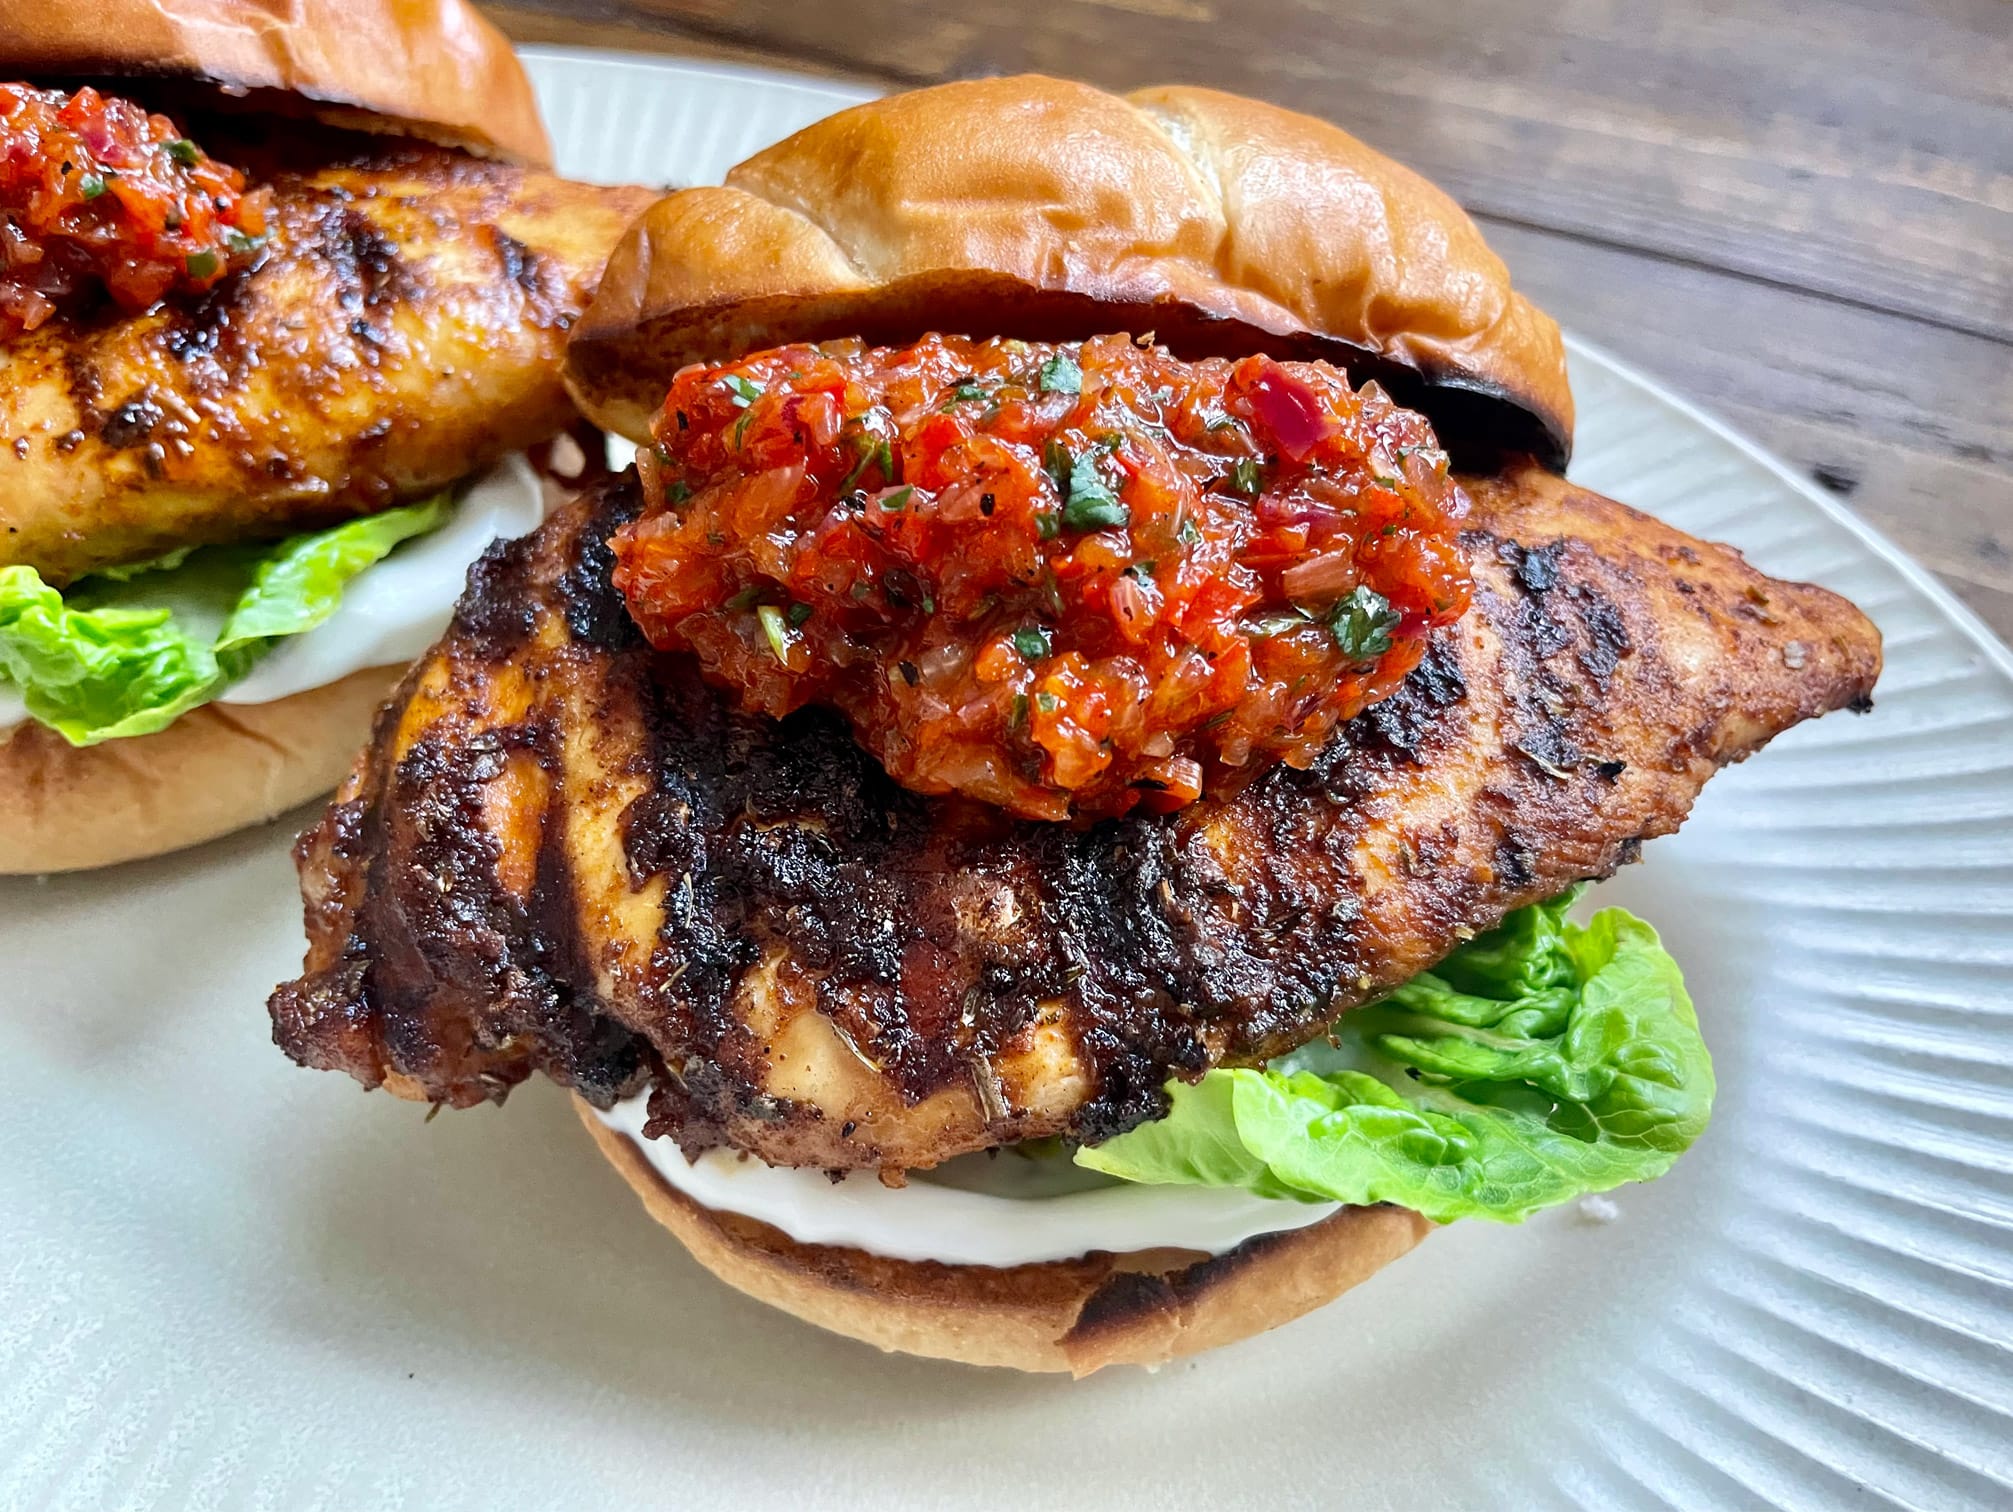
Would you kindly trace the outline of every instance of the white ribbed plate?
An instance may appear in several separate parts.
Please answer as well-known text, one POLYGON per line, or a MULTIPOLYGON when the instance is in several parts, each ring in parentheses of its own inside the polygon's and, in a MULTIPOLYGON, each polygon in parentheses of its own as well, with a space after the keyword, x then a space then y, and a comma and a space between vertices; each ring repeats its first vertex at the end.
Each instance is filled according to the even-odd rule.
MULTIPOLYGON (((1921 572, 1780 466, 1598 353, 1574 348, 1582 481, 1745 549, 1767 570, 1840 588, 1881 622, 1890 656, 1875 715, 1808 725, 1710 787, 1688 827, 1603 891, 1655 920, 1687 968, 1719 1065, 1723 1097, 1709 1136, 1666 1180, 1620 1194, 1616 1223, 1557 1211, 1519 1229, 1457 1224, 1341 1302, 1299 1325, 1149 1377, 1127 1370, 1075 1385, 890 1358, 802 1327, 718 1287, 647 1220, 548 1086, 527 1087, 507 1108, 439 1117, 287 1064, 268 1044, 262 996, 299 961, 298 907, 281 828, 109 875, 0 886, 0 1508, 825 1506, 1839 1508, 1991 1509, 2013 1505, 2013 659, 1921 572)), ((851 97, 841 90, 707 68, 541 53, 535 61, 567 168, 596 177, 696 180, 851 97)))

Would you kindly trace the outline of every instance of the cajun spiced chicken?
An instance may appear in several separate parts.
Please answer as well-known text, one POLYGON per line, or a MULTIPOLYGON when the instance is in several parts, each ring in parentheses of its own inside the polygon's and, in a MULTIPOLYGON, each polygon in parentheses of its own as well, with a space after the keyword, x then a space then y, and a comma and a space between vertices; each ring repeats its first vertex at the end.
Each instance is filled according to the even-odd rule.
POLYGON ((1488 479, 1452 479, 1423 422, 1318 364, 1190 363, 1113 338, 1064 348, 932 341, 902 352, 794 347, 679 376, 643 464, 479 563, 449 634, 406 678, 336 802, 300 845, 311 945, 305 974, 271 999, 277 1040, 294 1057, 421 1100, 468 1106, 543 1071, 601 1107, 650 1086, 652 1127, 693 1151, 727 1143, 776 1164, 897 1171, 1043 1134, 1100 1140, 1162 1113, 1167 1080, 1280 1055, 1516 909, 1613 870, 1681 822, 1706 779, 1803 719, 1866 701, 1879 667, 1878 635, 1856 609, 1824 590, 1769 580, 1738 558, 1525 463, 1488 479))

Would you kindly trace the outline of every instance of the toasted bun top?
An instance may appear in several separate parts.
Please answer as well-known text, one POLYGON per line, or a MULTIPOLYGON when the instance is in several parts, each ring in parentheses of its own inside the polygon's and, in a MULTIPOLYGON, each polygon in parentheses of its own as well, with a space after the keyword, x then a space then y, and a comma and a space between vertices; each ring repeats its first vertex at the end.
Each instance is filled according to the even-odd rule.
POLYGON ((1326 357, 1429 414, 1457 457, 1521 449, 1562 466, 1574 417, 1557 325, 1510 288, 1508 272, 1455 202, 1423 179, 1323 121, 1213 90, 1164 86, 1119 97, 1080 83, 1028 76, 942 85, 869 102, 819 122, 733 168, 724 186, 683 190, 660 201, 628 232, 568 350, 569 381, 583 407, 604 425, 640 440, 676 368, 788 342, 851 335, 890 345, 934 331, 1053 340, 1149 329, 1178 354, 1326 357))
POLYGON ((30 80, 150 77, 216 84, 231 94, 272 91, 305 99, 317 119, 353 129, 390 131, 513 161, 548 167, 552 154, 528 79, 506 38, 463 0, 91 0, 0 0, 0 76, 30 80))

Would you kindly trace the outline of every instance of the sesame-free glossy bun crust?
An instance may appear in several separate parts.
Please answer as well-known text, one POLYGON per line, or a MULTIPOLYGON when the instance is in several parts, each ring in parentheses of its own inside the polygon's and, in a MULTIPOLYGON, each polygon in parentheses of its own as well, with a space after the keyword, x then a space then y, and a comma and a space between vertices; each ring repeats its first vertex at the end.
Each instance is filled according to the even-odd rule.
POLYGON ((263 705, 204 704, 155 734, 112 740, 86 748, 73 748, 58 733, 31 721, 0 732, 0 875, 33 874, 94 868, 182 849, 266 820, 333 789, 369 732, 373 712, 398 680, 401 668, 362 670, 338 681, 263 705))
POLYGON ((407 135, 531 165, 548 167, 552 154, 528 78, 505 37, 464 0, 8 0, 0 0, 0 77, 29 80, 138 78, 198 81, 252 94, 245 105, 287 108, 292 102, 264 95, 297 96, 326 124, 407 135))
POLYGON ((1383 382, 1400 402, 1427 411, 1448 448, 1471 463, 1508 448, 1563 465, 1574 419, 1557 325, 1512 289, 1506 269, 1459 206, 1436 187, 1327 122, 1201 87, 1156 87, 1120 97, 1080 83, 1027 76, 949 84, 883 98, 837 113, 734 167, 723 186, 681 190, 656 203, 615 250, 597 298, 569 344, 569 381, 584 409, 602 425, 640 441, 676 369, 789 342, 851 336, 894 345, 930 331, 1054 340, 1149 330, 1180 355, 1322 357, 1383 382))
POLYGON ((602 1123, 585 1104, 576 1103, 584 1125, 651 1214, 680 1240, 698 1261, 731 1286, 817 1326, 891 1351, 1034 1372, 1066 1372, 1079 1377, 1112 1364, 1156 1365, 1267 1331, 1323 1305, 1414 1247, 1432 1226, 1416 1213, 1390 1206, 1347 1208, 1308 1228, 1253 1238, 1221 1257, 1167 1249, 1000 1268, 895 1260, 847 1247, 799 1244, 768 1224, 701 1206, 662 1179, 629 1136, 602 1123))

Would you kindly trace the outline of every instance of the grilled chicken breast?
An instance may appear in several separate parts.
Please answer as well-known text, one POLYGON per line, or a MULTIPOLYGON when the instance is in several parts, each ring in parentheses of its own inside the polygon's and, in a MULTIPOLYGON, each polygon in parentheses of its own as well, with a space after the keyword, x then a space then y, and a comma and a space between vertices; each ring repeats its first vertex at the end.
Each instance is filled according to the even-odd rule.
POLYGON ((59 583, 104 566, 146 559, 181 546, 276 536, 329 524, 437 490, 562 427, 573 413, 558 376, 561 347, 623 228, 655 197, 645 189, 591 187, 433 147, 392 143, 316 171, 277 175, 270 242, 262 263, 193 301, 170 301, 134 318, 113 309, 89 318, 57 319, 0 347, 0 566, 27 563, 59 583))
POLYGON ((1336 1012, 1380 995, 1513 909, 1612 870, 1683 820, 1705 779, 1802 719, 1867 701, 1881 661, 1876 630, 1830 592, 1766 579, 1735 555, 1529 467, 1468 486, 1476 601, 1396 695, 1345 725, 1309 770, 1274 767, 1240 790, 1167 815, 1071 829, 898 789, 831 715, 806 710, 779 724, 735 714, 685 659, 650 652, 611 586, 607 537, 639 507, 633 479, 610 483, 478 564, 451 631, 407 677, 334 805, 298 847, 311 943, 304 975, 270 1000, 277 1042, 297 1060, 457 1107, 495 1097, 539 1069, 601 1106, 651 1084, 653 1125, 691 1150, 727 1143, 779 1164, 901 1169, 1031 1136, 1106 1137, 1162 1112, 1165 1080, 1274 1056, 1320 1032, 1336 1012))

